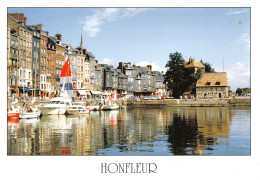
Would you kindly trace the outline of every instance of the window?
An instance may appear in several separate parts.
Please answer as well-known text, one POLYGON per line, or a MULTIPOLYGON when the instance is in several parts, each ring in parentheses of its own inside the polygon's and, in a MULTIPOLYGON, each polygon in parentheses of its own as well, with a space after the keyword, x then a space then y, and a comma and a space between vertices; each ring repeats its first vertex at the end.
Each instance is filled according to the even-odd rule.
POLYGON ((220 82, 216 82, 215 85, 220 85, 220 82))
POLYGON ((210 85, 212 83, 208 82, 207 81, 206 85, 210 85))

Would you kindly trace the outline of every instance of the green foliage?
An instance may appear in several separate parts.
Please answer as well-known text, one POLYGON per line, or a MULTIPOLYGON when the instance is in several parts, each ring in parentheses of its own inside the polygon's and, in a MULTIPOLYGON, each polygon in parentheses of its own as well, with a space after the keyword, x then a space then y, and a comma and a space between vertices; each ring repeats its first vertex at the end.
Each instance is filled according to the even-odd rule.
POLYGON ((203 65, 205 66, 205 72, 215 72, 215 69, 210 66, 212 65, 206 62, 204 63, 203 61, 203 65))
POLYGON ((237 88, 236 93, 236 94, 241 95, 243 93, 251 93, 251 88, 237 88))
POLYGON ((169 91, 171 91, 173 97, 177 98, 184 93, 186 89, 199 79, 201 75, 201 70, 198 70, 195 74, 193 70, 188 68, 184 68, 184 60, 181 53, 176 52, 174 53, 170 53, 169 58, 169 60, 166 65, 167 70, 164 76, 164 82, 166 85, 169 91))
POLYGON ((241 95, 242 91, 242 89, 241 88, 237 88, 236 93, 236 94, 241 95))

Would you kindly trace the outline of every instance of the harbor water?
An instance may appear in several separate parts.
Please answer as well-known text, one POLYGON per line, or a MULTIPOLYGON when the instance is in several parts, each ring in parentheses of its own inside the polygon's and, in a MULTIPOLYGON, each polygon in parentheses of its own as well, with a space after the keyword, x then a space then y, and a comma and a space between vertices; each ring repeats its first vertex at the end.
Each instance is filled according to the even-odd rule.
POLYGON ((55 115, 43 116, 38 119, 21 119, 18 121, 8 121, 7 150, 7 155, 42 155, 46 156, 53 155, 99 155, 104 156, 111 155, 115 156, 119 155, 132 156, 147 156, 200 155, 250 155, 250 115, 251 113, 250 106, 232 106, 228 107, 163 107, 141 108, 129 108, 120 110, 108 111, 95 111, 85 115, 75 116, 55 115))

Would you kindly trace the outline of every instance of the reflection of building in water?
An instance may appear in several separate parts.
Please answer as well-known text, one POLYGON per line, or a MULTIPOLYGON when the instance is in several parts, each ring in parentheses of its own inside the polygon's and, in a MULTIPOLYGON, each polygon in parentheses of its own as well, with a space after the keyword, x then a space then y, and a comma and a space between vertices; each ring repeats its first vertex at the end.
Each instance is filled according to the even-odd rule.
POLYGON ((173 114, 173 120, 172 124, 168 126, 169 140, 171 144, 171 149, 174 154, 182 155, 187 154, 203 154, 203 150, 211 150, 210 145, 220 144, 224 142, 219 142, 219 139, 228 139, 229 129, 229 107, 208 107, 206 108, 202 107, 197 108, 188 108, 190 109, 184 108, 185 109, 180 108, 177 112, 173 114))
POLYGON ((232 107, 187 107, 183 108, 177 107, 166 107, 164 108, 136 108, 117 111, 91 112, 90 114, 82 116, 43 116, 41 120, 22 120, 17 124, 8 124, 8 155, 100 155, 109 153, 126 152, 154 152, 155 148, 163 146, 166 152, 178 155, 191 154, 209 154, 211 149, 215 145, 223 144, 228 142, 230 128, 230 120, 233 116, 232 107))
POLYGON ((39 154, 39 131, 35 128, 39 122, 39 119, 31 119, 29 120, 19 120, 19 123, 11 124, 8 123, 8 138, 7 143, 8 151, 8 155, 35 155, 39 154))

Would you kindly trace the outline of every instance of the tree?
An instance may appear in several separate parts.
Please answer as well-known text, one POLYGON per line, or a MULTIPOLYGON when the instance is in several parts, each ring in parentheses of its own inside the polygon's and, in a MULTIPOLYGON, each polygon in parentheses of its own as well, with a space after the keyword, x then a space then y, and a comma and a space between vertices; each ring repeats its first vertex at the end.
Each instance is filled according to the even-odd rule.
POLYGON ((181 53, 177 52, 173 53, 170 53, 169 57, 169 61, 167 63, 165 67, 168 68, 164 76, 164 82, 171 93, 173 97, 177 98, 184 93, 186 89, 194 83, 199 78, 201 74, 201 70, 197 71, 197 73, 194 73, 194 71, 188 68, 184 68, 184 60, 181 53))
POLYGON ((241 88, 237 88, 236 93, 237 94, 240 96, 242 92, 242 89, 241 88))
POLYGON ((205 66, 205 72, 215 72, 215 69, 210 66, 212 65, 206 62, 204 63, 203 61, 203 65, 205 66))

